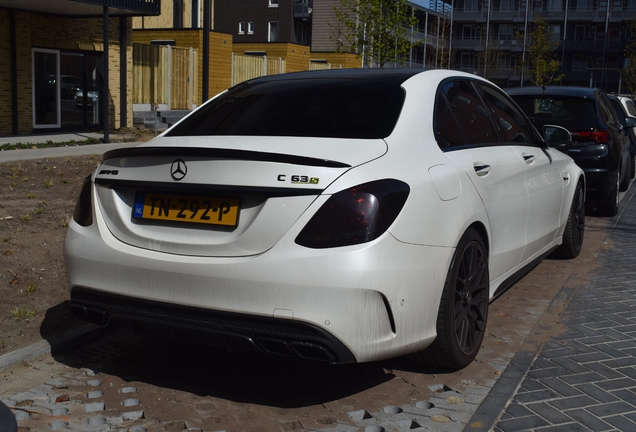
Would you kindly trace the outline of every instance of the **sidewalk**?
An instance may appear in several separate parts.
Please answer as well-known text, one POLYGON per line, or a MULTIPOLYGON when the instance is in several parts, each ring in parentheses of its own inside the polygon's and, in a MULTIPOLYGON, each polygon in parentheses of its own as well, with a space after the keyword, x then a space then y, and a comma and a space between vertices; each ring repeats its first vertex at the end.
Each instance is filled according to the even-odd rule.
POLYGON ((606 240, 612 247, 601 251, 597 259, 598 267, 592 271, 580 287, 559 293, 560 300, 569 302, 560 322, 564 328, 563 332, 550 338, 536 354, 520 350, 464 430, 481 430, 475 423, 495 425, 493 431, 510 432, 531 430, 548 431, 623 431, 636 430, 636 258, 636 205, 635 192, 633 187, 624 196, 621 213, 613 219, 614 224, 606 240), (506 406, 504 411, 497 409, 504 401, 506 406), (493 416, 498 417, 495 424, 491 421, 493 416))
MULTIPOLYGON (((60 147, 25 149, 8 150, 0 151, 0 162, 56 157, 61 157, 92 154, 101 154, 109 150, 117 148, 134 146, 140 144, 140 142, 115 142, 123 137, 115 134, 110 136, 111 143, 105 144, 92 144, 60 147)), ((10 137, 0 137, 0 146, 4 144, 29 143, 36 144, 41 143, 45 143, 50 141, 55 143, 77 141, 84 141, 88 139, 101 139, 104 134, 96 133, 69 133, 65 134, 37 135, 10 137)))

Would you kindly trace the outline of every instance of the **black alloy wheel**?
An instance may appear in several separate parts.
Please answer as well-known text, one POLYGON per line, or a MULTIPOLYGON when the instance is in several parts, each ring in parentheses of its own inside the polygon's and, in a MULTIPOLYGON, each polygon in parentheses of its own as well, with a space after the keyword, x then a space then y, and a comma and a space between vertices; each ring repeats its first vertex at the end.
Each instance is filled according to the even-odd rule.
POLYGON ((563 242, 555 252, 556 257, 571 259, 577 257, 582 249, 585 226, 585 209, 584 186, 580 180, 575 191, 563 236, 563 242))
POLYGON ((485 333, 489 304, 489 268, 487 255, 483 240, 476 230, 469 228, 460 241, 453 258, 446 280, 440 304, 437 322, 437 337, 427 349, 413 355, 415 360, 435 366, 452 369, 462 369, 474 360, 481 346, 485 333))
POLYGON ((455 304, 455 331, 459 347, 464 354, 469 354, 479 348, 484 335, 488 306, 488 280, 483 277, 488 275, 487 261, 483 247, 476 241, 472 241, 465 248, 461 258, 455 284, 454 300, 455 304))

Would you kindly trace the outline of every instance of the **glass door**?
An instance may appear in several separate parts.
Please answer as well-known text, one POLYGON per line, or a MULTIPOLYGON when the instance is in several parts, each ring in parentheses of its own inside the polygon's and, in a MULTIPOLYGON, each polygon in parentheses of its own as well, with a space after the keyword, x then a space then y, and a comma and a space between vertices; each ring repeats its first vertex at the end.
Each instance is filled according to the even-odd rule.
POLYGON ((35 48, 33 52, 33 119, 34 129, 38 129, 95 130, 99 128, 102 122, 100 101, 102 92, 103 75, 102 54, 98 52, 49 50, 35 48))
POLYGON ((84 54, 80 53, 73 53, 61 52, 60 79, 61 117, 61 127, 73 127, 84 126, 83 106, 80 102, 84 89, 84 54))
POLYGON ((60 106, 59 59, 59 51, 55 50, 37 49, 33 49, 32 54, 33 100, 33 125, 34 129, 41 128, 59 128, 61 124, 60 106))

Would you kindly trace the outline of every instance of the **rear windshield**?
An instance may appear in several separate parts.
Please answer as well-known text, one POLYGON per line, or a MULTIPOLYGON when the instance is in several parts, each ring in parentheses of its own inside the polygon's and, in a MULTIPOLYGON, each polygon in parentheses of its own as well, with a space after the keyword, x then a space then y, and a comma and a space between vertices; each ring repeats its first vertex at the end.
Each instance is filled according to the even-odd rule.
POLYGON ((566 128, 571 131, 579 131, 588 130, 598 127, 597 115, 595 102, 590 99, 577 98, 564 96, 511 96, 515 101, 540 130, 546 124, 558 125, 566 128))
POLYGON ((202 136, 217 135, 322 137, 374 139, 387 137, 392 131, 399 116, 404 100, 404 90, 397 84, 379 81, 347 79, 332 80, 326 79, 292 79, 242 84, 222 95, 200 109, 168 132, 166 136, 202 136))

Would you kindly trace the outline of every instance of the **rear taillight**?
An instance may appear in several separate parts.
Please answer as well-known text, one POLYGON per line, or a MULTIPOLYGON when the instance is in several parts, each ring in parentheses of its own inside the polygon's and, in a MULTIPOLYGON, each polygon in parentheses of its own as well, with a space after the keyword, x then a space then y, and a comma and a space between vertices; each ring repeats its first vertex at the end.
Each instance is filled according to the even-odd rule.
POLYGON ((572 132, 571 134, 574 140, 579 141, 592 141, 598 144, 604 144, 608 142, 609 138, 609 132, 605 131, 581 131, 577 132, 572 132))
POLYGON ((296 244, 312 248, 326 248, 353 245, 368 242, 377 238, 385 232, 393 222, 403 207, 410 190, 407 184, 398 180, 386 179, 363 184, 334 194, 316 213, 295 240, 296 244))
POLYGON ((92 223, 92 195, 91 191, 92 187, 90 175, 85 178, 78 198, 74 209, 73 218, 75 222, 82 226, 90 226, 92 223))

